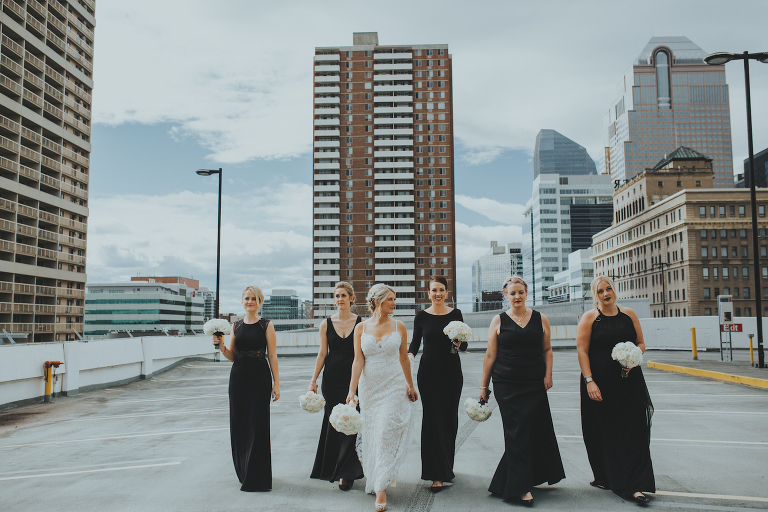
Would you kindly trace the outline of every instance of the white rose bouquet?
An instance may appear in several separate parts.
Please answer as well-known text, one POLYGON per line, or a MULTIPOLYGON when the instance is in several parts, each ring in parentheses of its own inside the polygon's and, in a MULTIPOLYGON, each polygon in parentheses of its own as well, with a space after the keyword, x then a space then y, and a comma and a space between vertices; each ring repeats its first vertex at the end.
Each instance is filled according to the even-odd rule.
POLYGON ((227 320, 221 319, 212 319, 207 322, 203 325, 203 330, 206 335, 221 336, 232 333, 231 326, 227 320))
POLYGON ((314 391, 309 391, 304 394, 299 396, 299 400, 301 408, 307 412, 314 413, 318 412, 324 408, 326 402, 323 396, 315 393, 314 391))
POLYGON ((627 378, 630 370, 631 369, 641 365, 643 361, 643 352, 633 343, 628 341, 619 343, 613 348, 611 355, 612 359, 618 361, 622 366, 622 377, 627 378))
POLYGON ((468 397, 464 403, 464 408, 470 419, 480 422, 486 421, 492 415, 492 409, 486 402, 479 402, 476 400, 468 397))
MULTIPOLYGON (((472 339, 472 332, 470 327, 462 321, 451 321, 444 329, 443 331, 449 338, 453 342, 457 341, 462 342, 466 342, 472 339)), ((458 352, 453 343, 451 346, 450 353, 455 354, 458 352)))
POLYGON ((354 402, 349 404, 338 404, 333 407, 329 420, 330 423, 337 431, 346 435, 355 435, 363 428, 363 418, 357 410, 354 402))

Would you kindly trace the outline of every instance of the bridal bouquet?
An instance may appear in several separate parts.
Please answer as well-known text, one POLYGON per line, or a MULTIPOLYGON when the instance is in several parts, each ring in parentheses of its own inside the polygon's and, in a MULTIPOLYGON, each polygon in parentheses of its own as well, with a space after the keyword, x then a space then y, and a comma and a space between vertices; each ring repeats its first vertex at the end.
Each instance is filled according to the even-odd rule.
POLYGON ((468 397, 464 403, 464 407, 470 419, 480 422, 486 421, 491 416, 492 412, 491 407, 487 404, 468 397))
POLYGON ((355 435, 363 428, 363 419, 359 411, 358 412, 354 403, 348 404, 338 404, 333 407, 329 420, 330 423, 337 431, 346 435, 355 435))
POLYGON ((207 322, 203 325, 203 330, 206 335, 222 336, 225 334, 231 334, 231 326, 227 320, 221 319, 212 319, 207 322))
POLYGON ((309 391, 303 395, 299 395, 299 400, 301 408, 306 411, 312 413, 318 412, 324 408, 326 402, 322 395, 317 394, 313 391, 309 391))
MULTIPOLYGON (((466 324, 460 321, 452 321, 444 328, 443 332, 453 341, 466 342, 472 339, 472 332, 470 327, 466 324)), ((458 352, 453 344, 451 347, 450 353, 455 354, 458 352)))
POLYGON ((639 347, 637 347, 633 342, 621 342, 614 346, 611 355, 612 359, 618 361, 623 366, 622 371, 622 377, 628 377, 629 371, 630 369, 641 365, 643 361, 643 354, 639 347))

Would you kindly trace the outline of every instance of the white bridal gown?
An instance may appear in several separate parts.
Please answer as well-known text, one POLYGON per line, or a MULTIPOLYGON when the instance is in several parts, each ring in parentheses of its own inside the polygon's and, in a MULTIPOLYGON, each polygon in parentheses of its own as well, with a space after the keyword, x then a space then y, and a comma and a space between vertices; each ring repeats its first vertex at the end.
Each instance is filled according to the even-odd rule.
POLYGON ((361 347, 366 360, 359 383, 358 391, 361 413, 364 419, 364 426, 357 439, 357 449, 366 479, 366 493, 381 491, 394 484, 399 469, 406 455, 413 414, 413 403, 407 398, 407 385, 399 359, 401 340, 400 333, 396 330, 379 340, 364 331, 361 337, 361 347))

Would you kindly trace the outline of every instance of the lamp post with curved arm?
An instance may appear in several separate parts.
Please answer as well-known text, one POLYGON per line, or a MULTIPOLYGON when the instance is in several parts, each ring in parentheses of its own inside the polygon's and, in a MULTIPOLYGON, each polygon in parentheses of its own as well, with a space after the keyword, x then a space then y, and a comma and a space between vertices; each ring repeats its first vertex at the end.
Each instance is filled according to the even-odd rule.
POLYGON ((757 220, 756 189, 755 190, 756 180, 754 165, 754 158, 752 128, 750 83, 749 74, 749 60, 756 60, 763 63, 768 63, 768 52, 752 53, 746 51, 740 54, 724 52, 713 53, 704 58, 705 63, 711 65, 723 65, 733 60, 744 60, 744 65, 746 96, 747 124, 748 137, 750 194, 752 225, 753 260, 755 283, 756 312, 758 347, 758 368, 765 368, 762 321, 762 287, 759 263, 759 250, 757 220))
POLYGON ((218 180, 219 184, 218 193, 218 222, 217 245, 216 279, 216 289, 214 305, 214 318, 219 318, 220 265, 221 228, 221 213, 222 191, 222 167, 217 170, 200 169, 196 171, 197 174, 203 176, 210 176, 218 173, 218 180))

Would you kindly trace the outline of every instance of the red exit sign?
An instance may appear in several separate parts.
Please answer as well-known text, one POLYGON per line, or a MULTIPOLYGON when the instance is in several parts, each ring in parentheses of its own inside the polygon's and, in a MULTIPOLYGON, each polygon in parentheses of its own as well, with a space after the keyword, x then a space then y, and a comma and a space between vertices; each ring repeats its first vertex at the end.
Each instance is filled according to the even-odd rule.
POLYGON ((742 324, 738 324, 734 323, 735 324, 721 324, 720 327, 720 331, 723 332, 743 332, 742 328, 742 324))

